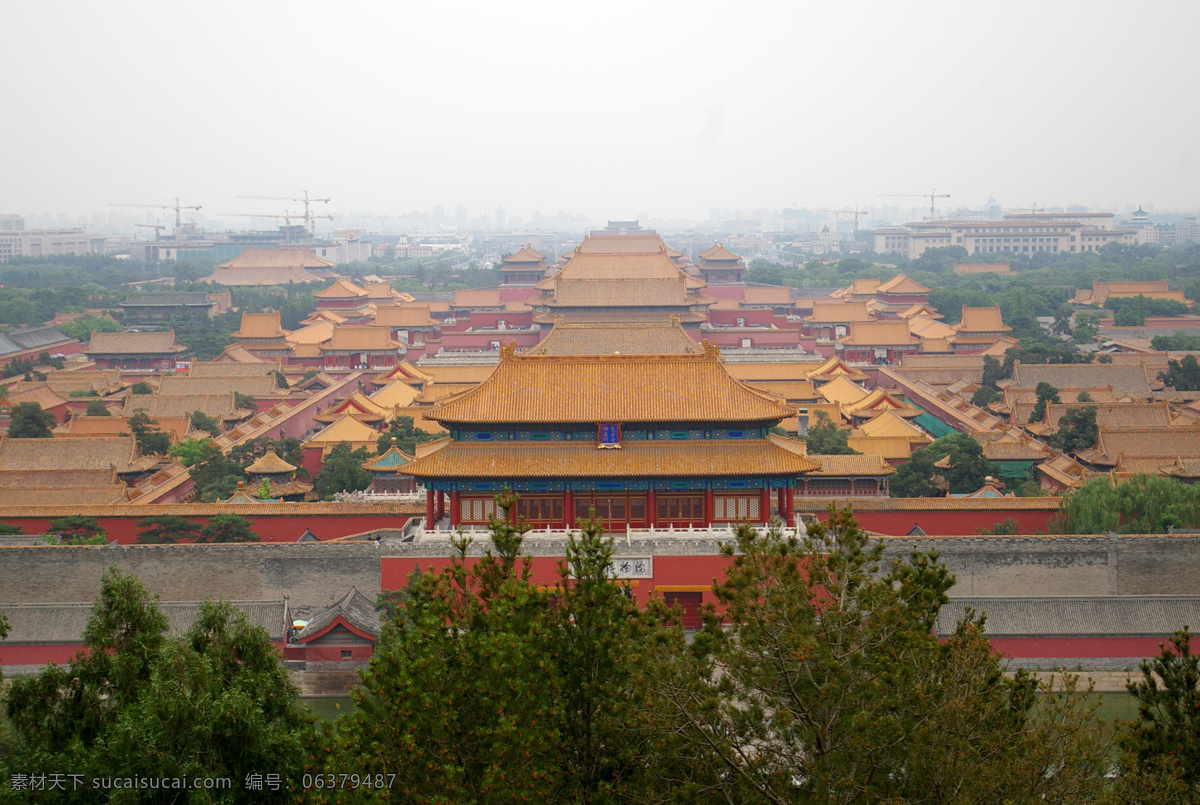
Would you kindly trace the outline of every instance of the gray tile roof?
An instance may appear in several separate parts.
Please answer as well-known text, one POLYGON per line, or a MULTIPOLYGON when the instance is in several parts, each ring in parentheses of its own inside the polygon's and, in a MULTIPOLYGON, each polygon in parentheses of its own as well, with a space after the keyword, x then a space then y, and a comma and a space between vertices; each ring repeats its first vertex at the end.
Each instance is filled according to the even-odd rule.
POLYGON ((217 303, 213 300, 209 299, 207 294, 203 292, 194 293, 186 292, 179 293, 131 293, 124 302, 120 303, 121 307, 166 306, 190 306, 211 307, 217 303))
POLYGON ((7 334, 7 339, 24 349, 32 349, 71 340, 55 326, 47 325, 47 326, 10 330, 7 334))
POLYGON ((314 637, 335 620, 339 615, 356 628, 373 635, 378 635, 381 630, 381 620, 374 607, 374 603, 352 587, 344 597, 331 607, 316 614, 296 636, 296 641, 305 642, 314 637))
MULTIPOLYGON (((11 626, 10 635, 0 645, 13 644, 79 644, 92 609, 92 603, 32 604, 0 604, 0 612, 6 616, 11 626)), ((291 621, 286 600, 272 601, 230 601, 232 605, 246 614, 250 623, 263 627, 273 642, 283 641, 291 621)), ((159 608, 168 618, 170 634, 182 635, 198 617, 202 602, 159 602, 159 608)))
POLYGON ((977 597, 953 598, 940 609, 935 625, 936 634, 943 636, 950 634, 968 606, 987 615, 985 634, 989 637, 1024 637, 1152 636, 1166 638, 1185 625, 1200 627, 1200 596, 1104 596, 1100 597, 977 597))

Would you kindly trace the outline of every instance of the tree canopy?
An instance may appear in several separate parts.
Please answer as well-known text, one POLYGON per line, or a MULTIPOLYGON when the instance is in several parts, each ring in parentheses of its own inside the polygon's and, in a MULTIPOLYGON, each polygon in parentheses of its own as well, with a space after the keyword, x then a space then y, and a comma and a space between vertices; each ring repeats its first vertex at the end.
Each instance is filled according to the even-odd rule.
POLYGON ((1060 501, 1058 511, 1051 523, 1052 531, 1068 534, 1100 534, 1111 532, 1122 534, 1164 533, 1170 527, 1200 528, 1200 486, 1186 484, 1176 479, 1144 475, 1138 475, 1113 485, 1108 478, 1097 478, 1065 494, 1060 501))
POLYGON ((899 467, 889 483, 890 494, 894 497, 934 497, 945 493, 964 494, 982 488, 988 476, 997 477, 1001 474, 999 466, 985 457, 980 444, 968 434, 956 433, 939 438, 927 447, 913 452, 909 461, 899 467), (949 457, 949 466, 945 468, 934 467, 935 463, 949 457))
POLYGON ((815 455, 858 455, 859 452, 848 446, 849 430, 837 427, 824 411, 816 411, 816 423, 811 424, 806 435, 808 453, 815 455))
MULTIPOLYGON (((234 785, 214 799, 210 790, 186 802, 291 802, 287 784, 299 785, 304 738, 311 733, 311 718, 297 703, 295 690, 267 633, 226 602, 206 601, 183 638, 168 637, 168 620, 135 577, 121 575, 114 565, 107 573, 83 635, 88 652, 77 654, 66 666, 50 665, 38 675, 15 678, 4 699, 15 735, 12 757, 0 759, 13 772, 50 774, 68 771, 90 777, 228 777, 234 785), (284 783, 279 790, 250 791, 244 786, 249 774, 277 774, 284 783)), ((123 801, 164 802, 161 792, 146 789, 123 801)))
POLYGON ((331 449, 324 459, 321 470, 315 481, 314 488, 317 494, 324 498, 330 498, 338 492, 343 492, 363 490, 370 486, 372 479, 370 473, 361 466, 370 458, 365 448, 359 448, 352 450, 347 442, 340 442, 331 449))
POLYGON ((440 431, 434 435, 414 427, 414 418, 407 416, 398 416, 390 424, 389 429, 380 435, 377 440, 377 452, 381 455, 390 449, 393 438, 398 449, 410 456, 414 454, 416 445, 440 438, 446 434, 440 431))
POLYGON ((1097 411, 1095 406, 1088 405, 1081 408, 1069 408, 1061 416, 1056 434, 1049 440, 1052 446, 1067 452, 1072 452, 1093 447, 1096 443, 1099 433, 1096 418, 1097 411))
POLYGON ((1168 372, 1159 374, 1159 378, 1167 385, 1171 386, 1180 391, 1200 391, 1200 363, 1194 355, 1185 355, 1182 360, 1168 359, 1168 372))
POLYGON ((10 424, 7 433, 10 438, 52 438, 53 434, 51 430, 57 422, 53 413, 43 410, 40 404, 36 402, 20 402, 12 408, 10 424))

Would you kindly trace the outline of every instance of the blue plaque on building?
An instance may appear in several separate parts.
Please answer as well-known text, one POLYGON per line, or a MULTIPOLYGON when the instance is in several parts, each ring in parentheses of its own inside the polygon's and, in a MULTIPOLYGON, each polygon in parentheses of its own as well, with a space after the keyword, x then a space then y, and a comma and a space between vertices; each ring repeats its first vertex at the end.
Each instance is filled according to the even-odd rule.
POLYGON ((600 424, 598 427, 598 448, 620 449, 621 429, 621 424, 600 424))

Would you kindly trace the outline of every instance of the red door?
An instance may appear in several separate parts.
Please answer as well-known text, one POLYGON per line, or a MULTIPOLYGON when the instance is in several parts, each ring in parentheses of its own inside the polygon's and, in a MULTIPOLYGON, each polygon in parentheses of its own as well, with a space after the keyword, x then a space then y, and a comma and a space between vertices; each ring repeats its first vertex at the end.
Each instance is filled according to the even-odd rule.
POLYGON ((700 629, 703 625, 702 619, 700 615, 700 609, 703 599, 703 592, 664 592, 663 597, 664 603, 669 607, 674 607, 677 603, 681 609, 681 624, 684 629, 695 630, 700 629))

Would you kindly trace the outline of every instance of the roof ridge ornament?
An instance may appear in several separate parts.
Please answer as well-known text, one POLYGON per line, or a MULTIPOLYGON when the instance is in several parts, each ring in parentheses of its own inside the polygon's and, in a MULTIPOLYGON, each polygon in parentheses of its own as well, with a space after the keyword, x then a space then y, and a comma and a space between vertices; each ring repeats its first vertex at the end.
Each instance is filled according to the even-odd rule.
POLYGON ((515 358, 517 345, 514 340, 500 346, 500 361, 506 361, 515 358))
POLYGON ((705 339, 701 342, 704 350, 704 354, 707 359, 716 360, 720 361, 720 350, 717 344, 713 341, 705 339))

